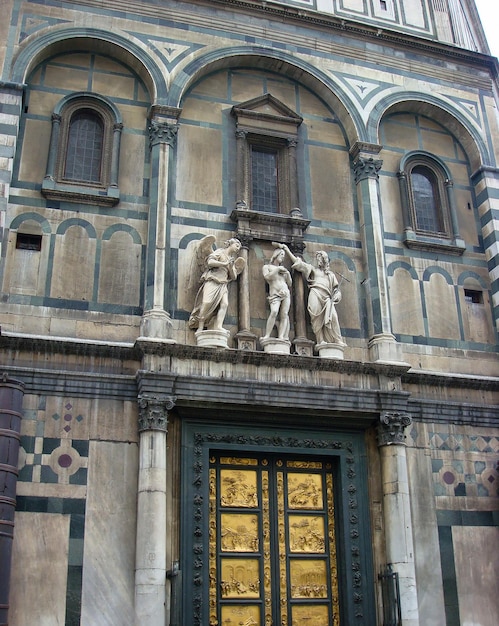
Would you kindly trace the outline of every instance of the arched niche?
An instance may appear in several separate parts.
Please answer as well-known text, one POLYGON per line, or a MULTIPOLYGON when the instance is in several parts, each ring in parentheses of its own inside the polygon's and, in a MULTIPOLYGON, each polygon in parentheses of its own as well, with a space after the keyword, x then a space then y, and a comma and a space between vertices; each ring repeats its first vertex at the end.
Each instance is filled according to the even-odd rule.
POLYGON ((79 52, 91 52, 109 56, 121 62, 136 72, 144 83, 149 93, 151 101, 160 104, 165 103, 167 96, 167 89, 164 74, 161 69, 143 47, 134 41, 114 32, 88 28, 61 28, 39 35, 26 38, 23 42, 12 65, 11 78, 13 82, 24 83, 31 71, 44 61, 59 54, 79 52))
POLYGON ((375 143, 380 143, 379 130, 381 122, 386 116, 396 113, 413 113, 427 117, 442 125, 459 140, 470 162, 472 173, 484 165, 494 165, 490 153, 478 127, 472 124, 468 118, 457 109, 453 108, 446 102, 428 94, 418 93, 398 93, 381 100, 372 111, 368 124, 369 140, 375 143))
POLYGON ((358 141, 366 141, 365 126, 360 113, 351 99, 340 85, 334 82, 333 78, 318 69, 298 58, 277 50, 272 49, 249 47, 236 47, 217 50, 200 56, 185 66, 173 81, 169 95, 169 105, 181 108, 183 99, 195 83, 207 75, 223 69, 243 68, 247 69, 264 70, 285 76, 300 83, 312 91, 317 97, 321 98, 328 107, 335 112, 346 133, 348 145, 353 145, 358 141))

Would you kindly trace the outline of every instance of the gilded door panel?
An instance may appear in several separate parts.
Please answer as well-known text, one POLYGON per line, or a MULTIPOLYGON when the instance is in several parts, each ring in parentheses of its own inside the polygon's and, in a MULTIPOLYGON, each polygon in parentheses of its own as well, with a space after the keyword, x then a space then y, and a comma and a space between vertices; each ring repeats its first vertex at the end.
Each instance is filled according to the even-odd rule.
POLYGON ((339 613, 332 470, 330 465, 321 461, 278 458, 248 458, 213 454, 210 459, 210 626, 339 626, 339 613))

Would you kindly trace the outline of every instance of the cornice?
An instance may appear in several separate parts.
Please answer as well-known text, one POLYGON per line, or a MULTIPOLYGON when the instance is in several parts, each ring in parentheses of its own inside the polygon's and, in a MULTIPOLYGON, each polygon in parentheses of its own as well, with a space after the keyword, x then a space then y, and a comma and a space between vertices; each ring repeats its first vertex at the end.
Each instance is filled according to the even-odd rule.
MULTIPOLYGON (((279 355, 256 351, 229 349, 206 348, 190 345, 143 340, 138 340, 134 343, 111 343, 96 341, 75 340, 70 338, 4 333, 0 337, 0 356, 3 363, 0 367, 0 371, 6 371, 15 378, 15 371, 44 372, 54 367, 54 361, 60 367, 64 360, 60 358, 51 361, 50 357, 62 357, 101 358, 110 360, 105 377, 118 380, 121 376, 115 373, 117 364, 127 362, 127 372, 140 370, 143 358, 150 356, 198 361, 210 361, 215 363, 244 364, 277 368, 302 369, 309 371, 326 371, 391 378, 400 378, 403 385, 422 385, 430 387, 455 388, 463 388, 484 391, 499 391, 499 377, 480 376, 413 370, 406 364, 361 362, 357 361, 326 359, 296 355, 279 355), (33 366, 28 368, 19 366, 18 353, 45 355, 47 359, 44 366, 40 360, 32 360, 33 366)), ((91 372, 86 371, 85 364, 82 360, 78 365, 78 372, 75 366, 70 366, 76 371, 64 370, 67 376, 93 376, 96 380, 101 376, 95 369, 91 372)), ((122 378, 128 380, 129 376, 124 374, 122 378)), ((58 369, 58 376, 63 371, 58 369)))
POLYGON ((271 1, 251 0, 188 0, 200 4, 214 4, 229 5, 235 9, 249 11, 277 18, 281 21, 287 20, 340 31, 385 43, 395 44, 404 48, 410 47, 425 53, 431 53, 441 55, 473 65, 479 65, 488 69, 495 79, 499 74, 499 64, 496 58, 482 53, 468 50, 438 41, 400 32, 376 25, 365 24, 353 20, 309 10, 305 8, 278 4, 271 1))

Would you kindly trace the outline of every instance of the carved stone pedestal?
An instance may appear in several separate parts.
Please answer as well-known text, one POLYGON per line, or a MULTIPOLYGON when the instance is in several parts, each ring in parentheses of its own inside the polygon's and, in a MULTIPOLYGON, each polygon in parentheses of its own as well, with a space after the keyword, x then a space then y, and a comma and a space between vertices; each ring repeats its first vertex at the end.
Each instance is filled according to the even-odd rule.
POLYGON ((246 330, 238 332, 235 336, 235 340, 237 343, 237 350, 244 350, 255 351, 257 344, 257 337, 252 333, 246 330))
POLYGON ((226 329, 220 329, 218 330, 198 330, 195 334, 198 347, 227 348, 228 348, 228 341, 230 334, 226 329))
POLYGON ((290 353, 291 342, 289 340, 272 337, 269 337, 260 339, 260 344, 266 353, 283 354, 289 355, 290 353))
POLYGON ((162 309, 156 308, 144 312, 140 326, 140 335, 139 339, 144 339, 172 343, 176 343, 171 338, 172 323, 169 314, 162 309))
POLYGON ((314 346, 314 342, 310 340, 305 337, 296 337, 293 341, 296 355, 311 357, 313 356, 314 346))
POLYGON ((321 358, 325 358, 341 360, 344 358, 344 350, 347 344, 341 343, 322 343, 316 345, 316 349, 318 353, 321 358))
POLYGON ((370 358, 371 362, 386 363, 403 363, 401 347, 392 334, 386 333, 373 336, 370 340, 368 345, 370 358))

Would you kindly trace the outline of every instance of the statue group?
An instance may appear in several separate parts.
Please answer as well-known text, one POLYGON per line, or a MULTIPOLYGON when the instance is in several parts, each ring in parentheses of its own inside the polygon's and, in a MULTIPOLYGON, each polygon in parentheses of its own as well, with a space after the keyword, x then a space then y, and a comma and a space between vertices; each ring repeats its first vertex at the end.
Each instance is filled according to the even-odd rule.
MULTIPOLYGON (((291 263, 290 269, 301 273, 308 282, 308 296, 307 307, 318 350, 326 344, 344 348, 336 307, 341 299, 340 285, 334 273, 331 269, 328 254, 322 250, 315 252, 315 264, 308 263, 294 255, 285 243, 273 243, 275 250, 268 262, 263 265, 262 272, 268 287, 268 300, 270 311, 266 324, 265 334, 260 340, 263 346, 278 342, 289 343, 291 295, 292 279, 290 271, 283 264, 287 257, 291 263)), ((202 270, 201 281, 189 321, 189 328, 197 329, 198 345, 200 334, 206 329, 212 332, 227 333, 222 327, 228 308, 228 284, 237 278, 244 269, 246 261, 238 255, 242 245, 238 239, 229 239, 222 248, 213 249, 214 237, 208 236, 199 242, 196 254, 197 265, 202 270)))

